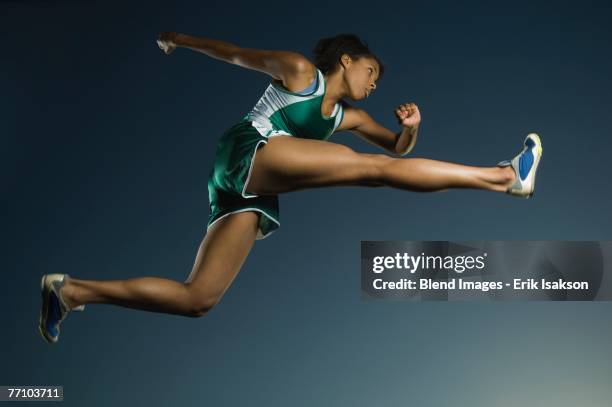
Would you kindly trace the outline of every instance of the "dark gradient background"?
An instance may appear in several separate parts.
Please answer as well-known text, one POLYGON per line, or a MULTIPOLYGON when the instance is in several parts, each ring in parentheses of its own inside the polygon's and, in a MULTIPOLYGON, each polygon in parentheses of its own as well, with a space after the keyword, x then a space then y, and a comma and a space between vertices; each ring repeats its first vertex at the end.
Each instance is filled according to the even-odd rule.
MULTIPOLYGON (((65 406, 145 405, 354 406, 516 406, 608 406, 612 395, 612 331, 610 302, 464 303, 421 303, 360 300, 360 240, 610 240, 612 227, 609 159, 612 99, 611 6, 605 2, 401 2, 265 3, 248 1, 200 2, 163 2, 11 1, 0 3, 0 111, 3 250, 1 385, 64 385, 65 406), (527 132, 538 131, 545 147, 534 200, 523 200, 483 191, 461 190, 424 194, 388 189, 330 188, 281 195, 281 229, 267 239, 257 242, 237 279, 211 314, 199 320, 95 304, 68 317, 57 346, 46 345, 37 332, 40 275, 60 271, 85 279, 121 279, 150 275, 184 281, 190 270, 208 218, 207 180, 218 136, 253 106, 271 78, 182 49, 167 57, 156 48, 156 33, 167 29, 226 40, 246 47, 294 50, 308 55, 317 38, 352 31, 363 37, 389 68, 372 98, 358 104, 382 124, 397 130, 393 109, 398 103, 416 101, 424 117, 414 156, 487 166, 516 155, 527 132)), ((346 132, 330 139, 364 152, 381 151, 346 132)))

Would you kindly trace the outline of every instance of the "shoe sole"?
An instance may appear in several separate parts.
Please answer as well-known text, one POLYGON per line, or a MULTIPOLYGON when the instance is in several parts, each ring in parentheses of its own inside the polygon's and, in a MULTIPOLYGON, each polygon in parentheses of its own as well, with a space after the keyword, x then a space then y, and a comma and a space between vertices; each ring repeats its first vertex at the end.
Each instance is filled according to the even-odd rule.
MULTIPOLYGON (((535 133, 531 133, 526 137, 532 137, 535 141, 536 144, 535 149, 536 154, 534 162, 533 167, 535 167, 535 171, 532 180, 532 190, 530 193, 523 195, 514 195, 515 196, 525 199, 531 198, 534 194, 537 171, 539 167, 539 163, 543 153, 543 149, 541 141, 539 135, 535 133)), ((513 195, 509 190, 507 193, 513 195)))
POLYGON ((527 136, 532 136, 536 141, 536 152, 538 153, 534 164, 535 168, 536 168, 533 176, 532 185, 532 191, 525 197, 527 198, 531 198, 534 194, 535 190, 535 186, 537 171, 539 168, 539 163, 541 158, 543 154, 543 149, 542 145, 541 140, 538 134, 534 133, 531 133, 531 134, 527 136))
POLYGON ((44 328, 43 320, 43 316, 48 316, 48 302, 49 290, 45 289, 46 274, 41 279, 41 287, 42 307, 41 312, 39 318, 39 332, 45 341, 52 344, 56 343, 58 338, 54 338, 49 335, 44 328))

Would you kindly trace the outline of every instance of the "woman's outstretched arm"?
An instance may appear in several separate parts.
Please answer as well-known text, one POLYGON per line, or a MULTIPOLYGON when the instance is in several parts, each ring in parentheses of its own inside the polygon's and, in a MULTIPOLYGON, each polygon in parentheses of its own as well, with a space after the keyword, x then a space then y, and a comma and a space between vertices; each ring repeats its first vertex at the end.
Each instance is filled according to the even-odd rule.
POLYGON ((172 53, 176 47, 184 47, 204 54, 216 59, 246 68, 266 73, 276 79, 285 82, 290 81, 297 75, 300 87, 304 80, 303 75, 312 76, 314 71, 310 62, 307 58, 296 52, 286 51, 264 50, 244 48, 228 42, 208 38, 196 37, 185 34, 172 32, 164 32, 159 34, 157 42, 159 47, 167 54, 172 53))

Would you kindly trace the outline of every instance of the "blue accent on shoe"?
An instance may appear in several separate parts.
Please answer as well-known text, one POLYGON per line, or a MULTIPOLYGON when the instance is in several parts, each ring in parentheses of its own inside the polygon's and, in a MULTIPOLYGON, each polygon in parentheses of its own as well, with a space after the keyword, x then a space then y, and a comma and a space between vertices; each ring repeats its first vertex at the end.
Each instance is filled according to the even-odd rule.
POLYGON ((505 160, 498 163, 498 166, 503 167, 511 165, 516 175, 514 183, 508 187, 506 192, 512 195, 528 198, 532 196, 534 188, 536 171, 541 158, 542 152, 541 142, 539 136, 535 133, 530 133, 524 140, 523 148, 521 152, 511 160, 505 160))
POLYGON ((48 312, 46 320, 45 328, 50 335, 55 339, 59 334, 59 322, 62 317, 62 312, 61 305, 58 298, 52 290, 49 294, 48 307, 48 312))
POLYGON ((531 148, 535 145, 531 139, 529 139, 527 145, 531 141, 531 146, 522 154, 519 160, 519 173, 522 181, 526 179, 533 165, 534 161, 534 156, 531 148))

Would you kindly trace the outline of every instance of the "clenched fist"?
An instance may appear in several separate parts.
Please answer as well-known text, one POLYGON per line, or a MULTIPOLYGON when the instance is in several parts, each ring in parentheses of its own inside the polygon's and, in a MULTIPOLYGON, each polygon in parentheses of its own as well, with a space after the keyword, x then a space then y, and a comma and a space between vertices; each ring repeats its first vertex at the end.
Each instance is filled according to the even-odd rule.
POLYGON ((178 34, 174 32, 163 32, 158 35, 157 44, 162 51, 167 55, 173 52, 176 47, 175 40, 178 34))
POLYGON ((406 127, 414 127, 419 125, 421 121, 421 117, 420 112, 416 104, 412 103, 406 103, 400 105, 396 108, 395 113, 397 117, 400 124, 406 127))

